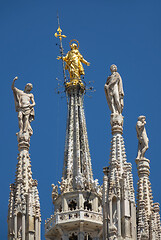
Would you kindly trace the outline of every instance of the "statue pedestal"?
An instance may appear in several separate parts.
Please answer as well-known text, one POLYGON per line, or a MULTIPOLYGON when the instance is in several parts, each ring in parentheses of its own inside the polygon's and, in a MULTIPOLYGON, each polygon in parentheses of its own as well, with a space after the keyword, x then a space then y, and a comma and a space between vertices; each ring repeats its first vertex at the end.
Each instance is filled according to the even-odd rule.
POLYGON ((116 113, 112 113, 111 115, 110 124, 111 122, 112 132, 112 136, 114 133, 118 133, 118 132, 122 134, 123 132, 123 121, 124 117, 120 114, 116 113))

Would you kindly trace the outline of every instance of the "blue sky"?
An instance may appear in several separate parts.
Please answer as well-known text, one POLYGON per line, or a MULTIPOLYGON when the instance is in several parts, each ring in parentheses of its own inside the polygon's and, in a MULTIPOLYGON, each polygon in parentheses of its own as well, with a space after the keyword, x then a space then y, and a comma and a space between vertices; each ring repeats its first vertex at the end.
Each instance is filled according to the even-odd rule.
POLYGON ((57 29, 57 11, 59 12, 61 26, 67 38, 63 40, 65 54, 69 49, 69 41, 76 38, 80 44, 80 51, 86 60, 91 63, 90 67, 85 66, 85 82, 94 81, 93 85, 96 90, 90 98, 87 93, 84 101, 87 126, 94 178, 98 178, 101 185, 103 176, 102 168, 108 165, 110 150, 111 131, 110 126, 110 112, 108 108, 104 92, 104 88, 110 65, 114 63, 118 66, 118 70, 122 77, 125 95, 124 102, 124 137, 127 156, 127 160, 132 163, 135 191, 136 193, 137 173, 135 161, 137 150, 137 141, 135 127, 138 115, 144 115, 148 118, 146 127, 149 139, 149 149, 146 153, 146 157, 150 159, 151 172, 150 177, 153 192, 154 200, 161 203, 161 180, 160 176, 161 162, 161 124, 161 70, 161 17, 160 13, 161 1, 157 0, 153 1, 147 0, 138 1, 118 0, 114 1, 106 0, 73 1, 69 0, 51 1, 32 0, 25 1, 1 1, 0 16, 0 27, 1 31, 0 44, 0 52, 1 90, 0 98, 1 104, 1 116, 0 120, 1 130, 0 144, 1 148, 1 169, 0 180, 1 184, 0 213, 0 239, 7 239, 7 218, 9 191, 9 183, 14 183, 18 150, 16 136, 18 129, 18 119, 15 111, 13 95, 11 89, 12 78, 19 76, 16 86, 23 90, 27 82, 33 83, 33 91, 36 103, 35 110, 36 114, 35 121, 31 123, 35 134, 32 136, 30 149, 33 178, 38 180, 38 185, 40 196, 42 219, 42 240, 44 240, 44 222, 53 212, 53 208, 51 196, 51 184, 60 180, 62 172, 66 122, 67 104, 63 94, 58 95, 54 92, 57 87, 56 78, 63 79, 61 62, 55 59, 59 53, 59 48, 55 44, 59 41, 53 36, 57 29))

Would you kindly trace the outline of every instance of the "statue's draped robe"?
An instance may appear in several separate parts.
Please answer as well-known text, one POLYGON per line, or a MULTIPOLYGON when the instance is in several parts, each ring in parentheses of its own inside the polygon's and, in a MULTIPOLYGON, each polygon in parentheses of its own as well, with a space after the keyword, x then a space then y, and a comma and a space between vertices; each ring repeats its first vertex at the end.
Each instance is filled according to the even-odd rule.
POLYGON ((109 92, 112 90, 107 91, 106 87, 107 85, 109 89, 116 84, 117 84, 119 97, 120 104, 122 107, 122 109, 124 104, 123 101, 124 93, 123 88, 122 79, 119 73, 117 72, 115 72, 115 73, 108 77, 105 85, 105 93, 108 105, 112 113, 112 109, 111 105, 112 105, 111 99, 109 95, 110 93, 112 97, 112 94, 109 92))
POLYGON ((70 75, 70 77, 73 77, 80 78, 80 76, 85 74, 84 71, 84 70, 83 66, 81 62, 85 63, 86 65, 86 61, 83 57, 78 50, 72 50, 67 53, 67 54, 63 59, 66 63, 65 69, 67 69, 69 71, 70 75))

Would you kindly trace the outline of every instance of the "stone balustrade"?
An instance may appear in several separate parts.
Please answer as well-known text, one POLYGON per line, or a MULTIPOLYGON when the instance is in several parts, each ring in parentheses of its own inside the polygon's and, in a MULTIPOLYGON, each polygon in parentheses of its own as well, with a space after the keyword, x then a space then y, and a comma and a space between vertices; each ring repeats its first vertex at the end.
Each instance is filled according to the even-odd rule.
POLYGON ((52 217, 50 218, 48 218, 45 224, 45 231, 46 233, 50 231, 55 225, 63 223, 72 222, 73 220, 73 222, 78 220, 94 222, 96 221, 101 224, 102 224, 103 219, 102 217, 102 213, 100 213, 92 211, 85 210, 81 209, 83 210, 74 210, 66 212, 60 212, 50 216, 52 217))

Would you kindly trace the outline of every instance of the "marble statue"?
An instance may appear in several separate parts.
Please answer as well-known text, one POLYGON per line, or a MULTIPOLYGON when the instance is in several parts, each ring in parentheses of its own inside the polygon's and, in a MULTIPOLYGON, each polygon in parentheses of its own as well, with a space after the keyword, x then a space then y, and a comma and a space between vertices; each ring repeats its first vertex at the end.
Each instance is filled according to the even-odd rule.
POLYGON ((18 78, 19 77, 15 77, 12 84, 12 88, 14 96, 15 104, 16 111, 18 112, 18 118, 19 124, 20 134, 28 132, 30 136, 31 135, 33 134, 33 131, 30 124, 34 119, 34 109, 35 103, 33 94, 29 92, 31 91, 33 87, 31 83, 27 83, 25 87, 24 91, 20 90, 14 86, 15 82, 18 78))
POLYGON ((61 178, 62 181, 60 183, 58 180, 58 182, 60 186, 59 186, 61 193, 65 192, 67 185, 67 179, 64 179, 64 177, 61 178))
MULTIPOLYGON (((85 75, 84 69, 82 63, 86 64, 88 67, 90 64, 90 63, 86 61, 80 53, 78 49, 78 47, 76 43, 74 43, 70 45, 71 49, 66 55, 63 59, 64 60, 66 64, 65 69, 67 69, 68 70, 70 75, 70 79, 80 79, 81 77, 81 75, 85 75)), ((58 57, 58 60, 62 58, 63 57, 58 57)))
POLYGON ((145 122, 146 117, 144 116, 139 116, 138 119, 136 126, 136 129, 138 141, 138 152, 137 159, 141 159, 144 158, 145 153, 149 147, 148 146, 149 139, 148 139, 145 127, 146 121, 145 122))
POLYGON ((16 239, 21 240, 22 240, 22 227, 20 225, 18 232, 18 238, 16 239))
POLYGON ((107 79, 105 86, 104 86, 106 98, 111 112, 113 114, 118 113, 116 114, 121 114, 123 110, 124 103, 123 100, 124 94, 122 80, 120 75, 117 71, 117 66, 113 64, 110 68, 111 72, 111 74, 107 79))
POLYGON ((83 189, 85 180, 80 172, 79 174, 78 172, 78 176, 75 177, 76 182, 78 189, 83 189))
POLYGON ((58 196, 58 185, 53 184, 51 185, 52 187, 52 198, 54 202, 57 198, 58 196))

